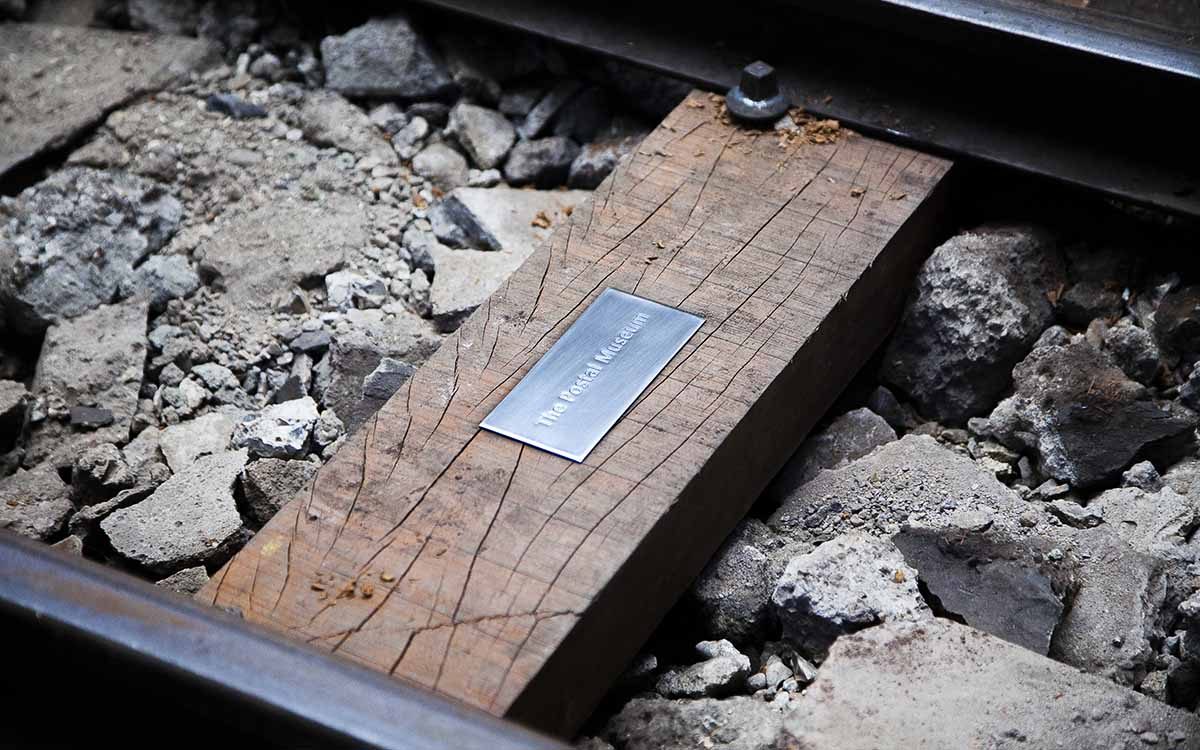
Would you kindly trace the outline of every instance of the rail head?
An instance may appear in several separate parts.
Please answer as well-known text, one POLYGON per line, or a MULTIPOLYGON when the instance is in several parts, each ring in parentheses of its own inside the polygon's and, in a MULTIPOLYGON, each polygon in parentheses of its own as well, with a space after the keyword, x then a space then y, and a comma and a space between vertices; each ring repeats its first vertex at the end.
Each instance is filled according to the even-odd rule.
MULTIPOLYGON (((10 627, 40 640, 11 644, 24 654, 68 648, 96 656, 88 662, 104 665, 107 683, 116 688, 123 680, 139 680, 139 691, 166 691, 181 701, 218 704, 233 723, 265 733, 264 745, 377 748, 416 750, 447 748, 490 750, 562 750, 565 745, 539 734, 286 639, 244 622, 233 614, 206 607, 112 569, 64 554, 0 529, 0 618, 10 627)), ((45 668, 43 659, 17 659, 17 667, 7 673, 11 685, 28 676, 23 668, 45 668)), ((89 664, 74 662, 72 666, 86 671, 89 664)))

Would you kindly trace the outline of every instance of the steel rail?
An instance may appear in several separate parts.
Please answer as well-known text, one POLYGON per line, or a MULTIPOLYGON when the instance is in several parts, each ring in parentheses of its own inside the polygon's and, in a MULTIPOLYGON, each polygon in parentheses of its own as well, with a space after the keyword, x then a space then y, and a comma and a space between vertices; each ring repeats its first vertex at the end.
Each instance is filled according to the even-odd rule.
POLYGON ((533 34, 670 75, 722 93, 734 84, 743 65, 762 58, 776 67, 783 90, 810 112, 833 118, 870 135, 927 151, 1011 168, 1171 212, 1200 217, 1200 151, 1194 147, 1194 123, 1183 115, 1188 101, 1200 101, 1200 56, 1194 47, 1170 46, 1174 36, 1122 34, 1110 27, 1089 26, 1078 20, 1041 23, 1016 0, 1005 2, 1005 14, 982 9, 976 0, 844 0, 835 4, 796 0, 767 3, 744 0, 724 10, 679 3, 558 3, 545 0, 420 0, 423 5, 533 34))
POLYGON ((167 739, 185 746, 235 738, 253 741, 255 747, 385 748, 395 750, 564 750, 560 743, 501 720, 250 625, 235 616, 199 604, 121 572, 67 555, 0 529, 0 617, 8 637, 5 675, 6 743, 71 745, 73 739, 97 735, 96 723, 110 723, 110 738, 167 739), (153 718, 172 715, 175 727, 163 730, 153 718))

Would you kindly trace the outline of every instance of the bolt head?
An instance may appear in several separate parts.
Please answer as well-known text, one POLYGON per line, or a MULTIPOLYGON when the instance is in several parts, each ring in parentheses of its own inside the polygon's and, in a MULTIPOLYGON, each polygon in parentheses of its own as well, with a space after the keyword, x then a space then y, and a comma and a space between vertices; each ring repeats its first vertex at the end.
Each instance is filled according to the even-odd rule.
POLYGON ((742 72, 739 86, 747 98, 760 101, 770 99, 779 93, 778 81, 774 68, 763 61, 757 61, 745 67, 742 72))

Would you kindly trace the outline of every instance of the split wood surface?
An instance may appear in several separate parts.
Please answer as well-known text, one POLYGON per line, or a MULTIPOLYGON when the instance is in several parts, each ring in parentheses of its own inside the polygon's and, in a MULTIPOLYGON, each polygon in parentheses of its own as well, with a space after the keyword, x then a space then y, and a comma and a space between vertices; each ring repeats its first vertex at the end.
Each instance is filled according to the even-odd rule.
POLYGON ((313 486, 285 507, 215 576, 199 597, 312 644, 472 705, 564 735, 575 730, 770 479, 891 328, 918 262, 932 249, 949 162, 842 130, 834 143, 817 144, 729 125, 712 96, 694 91, 508 281, 466 321, 318 475, 313 486), (582 464, 576 463, 479 429, 479 423, 599 293, 609 286, 703 315, 707 321, 582 464))

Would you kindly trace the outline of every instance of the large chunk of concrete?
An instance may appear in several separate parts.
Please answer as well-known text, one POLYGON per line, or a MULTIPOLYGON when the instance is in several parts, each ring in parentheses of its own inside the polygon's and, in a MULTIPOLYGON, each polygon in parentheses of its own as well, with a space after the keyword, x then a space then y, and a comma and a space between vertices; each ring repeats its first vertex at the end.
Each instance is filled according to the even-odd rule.
POLYGON ((120 304, 103 306, 76 318, 52 325, 46 333, 31 390, 50 416, 32 426, 26 461, 31 464, 53 455, 61 455, 68 464, 72 463, 80 445, 108 442, 122 445, 129 440, 133 418, 136 411, 146 355, 146 324, 149 304, 141 300, 130 300, 120 304), (97 407, 111 414, 111 423, 94 430, 82 430, 67 421, 70 410, 78 406, 97 407))
POLYGON ((328 193, 319 204, 290 200, 234 215, 231 219, 219 222, 214 235, 204 246, 202 268, 220 278, 216 282, 242 305, 267 306, 275 295, 325 275, 344 264, 347 257, 366 244, 368 239, 363 207, 358 201, 337 193, 328 193))
POLYGON ((765 636, 771 622, 771 595, 780 576, 791 558, 811 551, 811 545, 801 542, 797 543, 773 532, 761 521, 750 518, 742 521, 729 536, 698 577, 689 591, 689 598, 698 611, 698 625, 709 638, 724 638, 739 643, 748 643, 765 636))
POLYGON ((1048 233, 1028 226, 988 227, 959 234, 937 248, 921 268, 898 327, 884 356, 881 375, 915 401, 924 415, 955 423, 986 412, 1007 389, 1010 370, 1028 351, 1053 318, 1053 308, 1046 294, 1065 281, 1065 264, 1048 233))
POLYGON ((838 468, 869 453, 879 446, 896 439, 896 432, 883 418, 864 406, 841 415, 823 430, 808 437, 775 478, 767 491, 769 497, 776 499, 784 498, 798 487, 811 479, 821 470, 838 468))
POLYGON ((1130 379, 1105 354, 1083 339, 1064 344, 1039 346, 1013 369, 1015 393, 997 406, 987 420, 988 430, 1011 449, 1036 451, 1042 472, 1078 487, 1093 486, 1115 476, 1148 451, 1166 460, 1180 457, 1199 422, 1195 413, 1169 402, 1155 402, 1143 386, 1130 379))
POLYGON ((315 91, 304 98, 299 109, 304 136, 317 145, 332 146, 360 157, 375 157, 382 165, 395 165, 397 161, 396 152, 364 111, 337 94, 326 91, 315 91))
POLYGON ((201 456, 226 452, 229 447, 230 438, 234 428, 234 421, 224 414, 213 412, 193 419, 169 426, 159 433, 159 447, 169 467, 174 474, 185 470, 201 456))
POLYGON ((339 36, 325 37, 320 45, 326 73, 326 86, 345 95, 383 98, 394 97, 409 99, 437 98, 452 92, 455 86, 448 72, 427 41, 416 32, 408 19, 402 16, 374 19, 339 36))
POLYGON ((130 507, 115 511, 101 522, 101 528, 120 555, 156 573, 166 575, 186 567, 198 565, 228 552, 241 536, 242 522, 233 494, 234 485, 247 460, 247 452, 242 450, 203 457, 194 462, 188 469, 163 483, 152 496, 130 507))
POLYGON ((768 523, 783 534, 820 541, 856 527, 882 534, 896 534, 904 525, 945 528, 991 524, 1020 536, 1029 533, 1017 521, 1028 505, 978 463, 939 444, 933 437, 911 434, 885 445, 840 469, 823 471, 789 495, 768 523))
POLYGON ((805 693, 799 710, 784 719, 785 728, 804 749, 875 750, 879 748, 1200 748, 1200 718, 1102 679, 1091 676, 984 633, 943 619, 914 624, 888 623, 838 640, 812 686, 805 693))
POLYGON ((0 203, 0 306, 7 308, 8 321, 19 333, 38 334, 50 323, 75 317, 134 292, 141 286, 135 267, 171 238, 183 218, 183 206, 154 181, 120 171, 101 171, 83 167, 66 167, 28 189, 11 202, 0 203))
POLYGON ((1069 575, 1044 560, 1048 549, 1025 545, 997 543, 981 534, 960 530, 907 529, 892 538, 908 563, 917 569, 919 580, 944 613, 978 629, 1043 654, 1048 652, 1052 636, 1063 614, 1065 597, 1070 590, 1069 575))
POLYGON ((890 541, 854 531, 823 544, 811 552, 790 560, 771 597, 786 638, 819 659, 839 636, 882 622, 919 620, 933 616, 918 591, 916 571, 907 564, 900 552, 890 541))
POLYGON ((615 746, 628 750, 665 750, 669 748, 721 748, 725 750, 778 750, 789 745, 779 744, 785 714, 783 710, 758 698, 735 697, 726 699, 674 700, 638 698, 630 701, 606 726, 605 735, 615 746))
POLYGON ((215 48, 206 40, 111 31, 91 28, 25 24, 0 24, 0 51, 4 61, 0 68, 0 122, 4 122, 4 136, 0 140, 0 175, 38 155, 66 145, 117 106, 156 89, 217 58, 215 48))
POLYGON ((69 487, 63 482, 54 468, 47 463, 31 471, 18 469, 15 474, 0 479, 0 528, 6 528, 25 536, 44 541, 58 534, 64 527, 73 510, 73 505, 69 497, 69 487))

